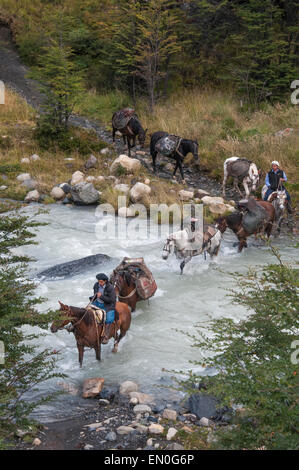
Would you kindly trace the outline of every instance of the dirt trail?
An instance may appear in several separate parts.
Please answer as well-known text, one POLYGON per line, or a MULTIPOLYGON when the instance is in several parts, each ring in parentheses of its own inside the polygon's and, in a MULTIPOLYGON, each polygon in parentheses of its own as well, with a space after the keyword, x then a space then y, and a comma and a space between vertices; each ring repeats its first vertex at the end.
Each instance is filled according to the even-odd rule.
MULTIPOLYGON (((27 67, 23 65, 19 56, 16 48, 12 41, 11 33, 8 27, 4 25, 0 25, 0 78, 7 86, 12 88, 26 100, 34 108, 39 109, 42 102, 42 96, 39 91, 37 83, 26 76, 29 71, 27 67)), ((215 180, 211 179, 195 166, 189 167, 185 165, 184 169, 187 186, 193 188, 200 188, 216 195, 221 194, 221 184, 215 180)), ((101 140, 105 141, 108 145, 112 145, 112 138, 110 133, 106 131, 103 125, 99 122, 76 115, 72 115, 69 122, 73 125, 87 129, 93 129, 101 140)), ((170 159, 162 158, 158 161, 158 168, 157 176, 166 179, 172 179, 172 169, 165 169, 165 166, 170 163, 170 159), (159 167, 159 163, 163 163, 163 167, 159 167)), ((132 155, 139 159, 151 174, 152 172, 152 166, 151 159, 148 148, 145 148, 145 155, 135 155, 132 151, 132 155)), ((127 153, 124 146, 121 137, 115 144, 115 148, 118 152, 127 153)), ((227 190, 227 198, 233 198, 234 194, 233 190, 227 190)))

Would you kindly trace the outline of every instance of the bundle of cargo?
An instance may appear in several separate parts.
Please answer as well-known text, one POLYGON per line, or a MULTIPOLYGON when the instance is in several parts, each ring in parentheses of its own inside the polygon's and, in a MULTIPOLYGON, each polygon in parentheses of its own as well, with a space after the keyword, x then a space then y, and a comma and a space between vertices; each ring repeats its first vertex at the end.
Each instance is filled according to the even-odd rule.
POLYGON ((129 122, 132 117, 136 117, 137 119, 137 116, 134 109, 130 108, 125 108, 123 109, 118 111, 114 113, 112 120, 112 125, 113 123, 114 128, 119 130, 123 129, 127 126, 129 122))
POLYGON ((141 300, 146 300, 153 296, 157 289, 157 285, 155 281, 151 272, 146 265, 143 258, 131 258, 125 257, 121 263, 114 270, 112 274, 110 279, 113 281, 118 273, 122 274, 126 273, 130 274, 132 278, 134 278, 137 293, 141 300))
POLYGON ((178 147, 181 139, 177 136, 173 135, 167 135, 162 137, 161 137, 155 145, 155 147, 156 151, 165 156, 169 156, 169 155, 173 154, 178 147))

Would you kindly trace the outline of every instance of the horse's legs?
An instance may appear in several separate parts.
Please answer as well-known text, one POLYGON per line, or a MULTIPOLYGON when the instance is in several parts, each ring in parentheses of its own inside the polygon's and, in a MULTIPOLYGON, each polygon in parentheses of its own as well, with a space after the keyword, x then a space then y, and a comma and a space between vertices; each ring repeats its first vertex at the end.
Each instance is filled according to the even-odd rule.
POLYGON ((227 175, 225 172, 223 180, 223 188, 222 193, 223 191, 223 196, 225 199, 226 193, 226 185, 227 179, 227 175))
MULTIPOLYGON (((118 346, 121 339, 126 335, 127 329, 120 327, 120 334, 116 335, 115 338, 114 346, 112 351, 113 353, 117 353, 118 351, 118 346)), ((116 325, 115 328, 116 330, 116 325)))
POLYGON ((80 367, 82 367, 84 352, 84 346, 82 345, 77 344, 78 351, 79 355, 79 361, 80 367))
POLYGON ((101 342, 98 347, 97 345, 94 349, 95 349, 96 359, 99 361, 101 361, 101 342))
POLYGON ((245 190, 245 194, 247 198, 248 198, 250 194, 250 190, 248 185, 243 179, 243 185, 245 190))
POLYGON ((131 150, 130 152, 131 148, 130 142, 130 138, 131 137, 127 136, 127 140, 128 152, 128 156, 131 157, 131 150))
POLYGON ((246 238, 239 238, 239 246, 238 251, 241 252, 243 248, 247 247, 247 245, 246 238))
POLYGON ((242 198, 243 196, 243 195, 239 187, 238 182, 238 178, 236 177, 234 177, 233 186, 234 190, 236 190, 241 196, 242 198))
POLYGON ((180 273, 182 276, 184 268, 187 263, 192 259, 192 256, 188 256, 190 257, 185 258, 180 265, 181 273, 180 273))
POLYGON ((123 140, 124 145, 126 145, 126 135, 124 134, 122 134, 123 140))
POLYGON ((113 125, 112 139, 113 137, 113 144, 115 141, 115 137, 116 129, 113 125))

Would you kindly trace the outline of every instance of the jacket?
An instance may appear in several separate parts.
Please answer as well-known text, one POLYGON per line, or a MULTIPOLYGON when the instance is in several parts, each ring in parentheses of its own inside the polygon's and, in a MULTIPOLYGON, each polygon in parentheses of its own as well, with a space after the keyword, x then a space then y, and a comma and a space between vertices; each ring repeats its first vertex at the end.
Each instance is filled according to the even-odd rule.
MULTIPOLYGON (((104 303, 104 308, 107 312, 115 309, 116 299, 116 294, 113 286, 108 280, 104 286, 104 290, 100 298, 104 303)), ((94 294, 97 294, 99 291, 99 287, 100 287, 98 282, 97 281, 94 285, 94 294)))

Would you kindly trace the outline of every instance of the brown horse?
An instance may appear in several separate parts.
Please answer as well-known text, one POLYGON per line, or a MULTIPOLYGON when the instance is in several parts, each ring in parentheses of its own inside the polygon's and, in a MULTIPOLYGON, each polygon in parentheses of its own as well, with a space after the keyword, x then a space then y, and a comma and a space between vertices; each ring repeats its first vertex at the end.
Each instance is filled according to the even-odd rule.
POLYGON ((115 291, 120 301, 125 303, 131 307, 131 311, 134 312, 136 308, 137 301, 143 300, 139 296, 137 292, 136 285, 136 281, 134 277, 130 273, 125 270, 122 270, 115 273, 117 274, 112 274, 110 278, 110 282, 114 285, 115 291))
POLYGON ((265 209, 267 215, 261 227, 256 231, 252 233, 247 233, 242 224, 243 216, 242 212, 234 212, 227 216, 218 218, 216 221, 216 226, 223 234, 227 228, 230 228, 237 236, 239 240, 239 244, 238 251, 241 252, 244 247, 247 247, 247 237, 253 234, 257 235, 260 234, 266 233, 268 239, 270 236, 275 218, 275 210, 272 204, 266 201, 256 200, 255 202, 263 208, 265 209))
MULTIPOLYGON (((72 324, 71 330, 74 334, 76 339, 79 356, 79 361, 80 367, 82 367, 84 352, 84 347, 94 348, 97 360, 101 361, 101 342, 103 331, 103 325, 98 324, 94 314, 91 310, 84 308, 80 308, 66 305, 59 301, 60 305, 60 309, 63 313, 61 320, 55 320, 51 326, 51 332, 54 333, 65 326, 70 323, 72 324)), ((127 304, 120 302, 116 302, 116 319, 112 325, 109 338, 114 337, 114 345, 113 352, 117 352, 119 342, 125 335, 130 326, 131 320, 131 313, 127 304), (117 333, 119 329, 121 333, 117 333)))
POLYGON ((133 115, 127 123, 125 127, 118 129, 115 126, 114 121, 115 123, 115 118, 118 112, 115 112, 112 117, 112 124, 113 132, 112 134, 113 142, 115 142, 115 135, 117 130, 122 134, 123 138, 124 146, 127 142, 128 151, 128 155, 131 156, 131 148, 135 147, 136 143, 136 137, 137 135, 140 147, 143 148, 145 143, 146 135, 148 129, 144 130, 141 124, 136 115, 133 115))

